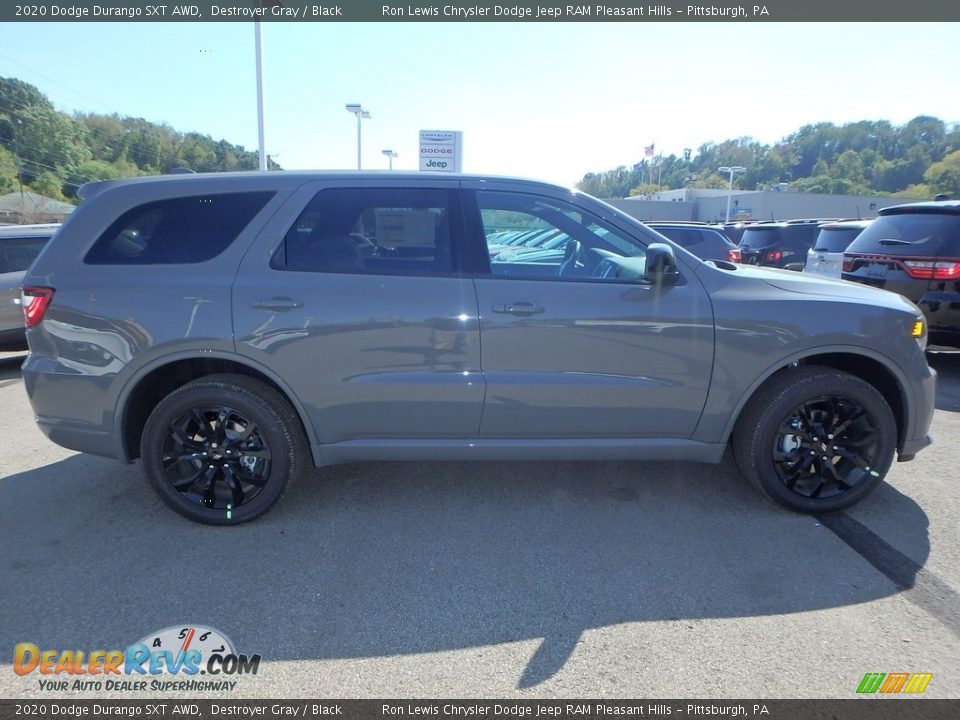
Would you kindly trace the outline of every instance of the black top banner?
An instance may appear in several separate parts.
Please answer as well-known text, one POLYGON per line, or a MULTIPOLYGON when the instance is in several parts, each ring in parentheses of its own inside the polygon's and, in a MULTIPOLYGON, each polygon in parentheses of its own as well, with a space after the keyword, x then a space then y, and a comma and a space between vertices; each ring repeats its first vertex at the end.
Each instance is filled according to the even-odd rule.
POLYGON ((341 3, 309 0, 226 0, 222 2, 193 1, 181 4, 166 4, 133 0, 65 0, 59 2, 40 1, 0 4, 0 21, 113 22, 195 22, 199 21, 340 22, 372 21, 383 22, 744 22, 960 22, 960 3, 955 0, 754 0, 742 3, 721 1, 691 4, 668 2, 648 4, 618 0, 580 4, 520 1, 489 2, 485 1, 445 3, 426 0, 409 3, 378 0, 345 0, 341 3))

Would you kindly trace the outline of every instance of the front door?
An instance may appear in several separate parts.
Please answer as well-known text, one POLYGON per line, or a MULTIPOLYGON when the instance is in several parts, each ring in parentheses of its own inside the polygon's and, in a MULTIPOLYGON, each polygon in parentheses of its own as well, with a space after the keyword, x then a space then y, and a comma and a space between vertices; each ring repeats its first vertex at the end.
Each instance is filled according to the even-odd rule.
POLYGON ((474 227, 471 239, 476 243, 492 237, 489 264, 475 279, 481 320, 482 368, 487 390, 480 435, 489 438, 688 438, 696 426, 705 403, 713 362, 713 318, 708 296, 693 272, 681 265, 681 279, 673 285, 655 285, 643 280, 647 239, 639 230, 632 232, 603 218, 571 193, 569 198, 481 187, 464 195, 474 227), (553 242, 508 253, 498 252, 495 239, 507 231, 556 229, 553 242))

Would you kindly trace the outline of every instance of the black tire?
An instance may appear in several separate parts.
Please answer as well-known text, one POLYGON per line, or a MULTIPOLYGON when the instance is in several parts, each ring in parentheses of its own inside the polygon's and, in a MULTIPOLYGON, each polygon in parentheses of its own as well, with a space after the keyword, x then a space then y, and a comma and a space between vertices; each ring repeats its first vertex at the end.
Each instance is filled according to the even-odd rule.
POLYGON ((733 434, 733 450, 736 461, 744 477, 769 499, 793 511, 814 514, 843 510, 862 500, 883 480, 891 465, 897 443, 896 423, 890 407, 876 388, 853 375, 822 366, 805 366, 780 372, 759 389, 742 412, 733 434))
POLYGON ((208 525, 234 525, 254 519, 268 510, 280 499, 292 480, 307 469, 309 462, 308 446, 298 418, 289 403, 275 390, 259 380, 241 375, 223 374, 203 377, 174 390, 155 407, 145 424, 141 440, 141 457, 145 473, 151 485, 167 505, 186 518, 208 525))

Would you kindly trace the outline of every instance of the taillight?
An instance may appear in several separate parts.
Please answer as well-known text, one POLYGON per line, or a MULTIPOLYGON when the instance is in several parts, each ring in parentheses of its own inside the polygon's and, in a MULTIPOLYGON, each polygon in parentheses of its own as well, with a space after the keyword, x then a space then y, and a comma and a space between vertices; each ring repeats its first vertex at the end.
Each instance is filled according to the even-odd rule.
POLYGON ((764 258, 766 262, 777 262, 781 260, 783 256, 782 250, 775 250, 773 251, 768 251, 764 254, 764 258))
POLYGON ((21 303, 24 315, 24 319, 26 328, 32 328, 38 325, 42 320, 55 292, 53 288, 34 286, 22 287, 21 299, 21 303))
POLYGON ((842 272, 852 272, 854 265, 854 259, 847 256, 845 256, 842 263, 842 272))
POLYGON ((741 250, 738 248, 734 248, 732 249, 728 249, 728 261, 734 263, 741 263, 742 257, 741 250))
POLYGON ((952 260, 947 261, 907 260, 903 260, 902 262, 908 275, 913 278, 917 279, 950 280, 960 278, 960 261, 952 260))

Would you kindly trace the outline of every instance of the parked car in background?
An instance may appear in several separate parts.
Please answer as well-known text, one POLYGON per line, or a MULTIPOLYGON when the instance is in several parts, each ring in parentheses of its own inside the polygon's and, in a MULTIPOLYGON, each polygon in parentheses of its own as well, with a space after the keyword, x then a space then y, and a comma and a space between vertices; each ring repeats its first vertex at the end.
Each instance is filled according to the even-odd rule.
POLYGON ((43 224, 39 225, 18 225, 0 226, 0 351, 13 351, 27 349, 27 344, 25 339, 24 316, 21 306, 20 286, 25 272, 30 266, 47 242, 59 228, 60 224, 43 224))
POLYGON ((812 246, 818 234, 820 225, 828 221, 814 219, 810 220, 805 219, 777 222, 765 222, 747 226, 744 230, 739 243, 743 264, 758 265, 802 271, 806 262, 807 252, 812 246))
POLYGON ((824 224, 820 226, 819 232, 813 246, 808 250, 806 264, 803 271, 837 278, 841 277, 844 252, 857 236, 870 224, 870 220, 848 220, 824 224))
POLYGON ((842 278, 898 293, 918 305, 926 317, 932 343, 960 347, 960 201, 937 201, 896 206, 880 209, 878 218, 853 241, 844 254, 842 278))
POLYGON ((711 224, 712 227, 715 227, 722 232, 734 243, 739 245, 743 233, 746 228, 759 222, 758 220, 742 220, 728 222, 711 224))
POLYGON ((516 179, 421 173, 352 173, 243 172, 134 178, 82 186, 83 201, 27 273, 23 286, 30 350, 21 372, 38 426, 50 439, 68 448, 141 463, 148 480, 165 503, 191 520, 226 526, 265 513, 308 468, 366 460, 685 460, 720 463, 730 446, 745 478, 770 499, 797 512, 822 513, 850 507, 877 487, 895 459, 909 460, 929 443, 936 379, 925 358, 922 315, 912 302, 890 293, 824 279, 700 259, 629 216, 587 195, 547 184, 516 179), (487 241, 502 227, 551 227, 567 239, 536 263, 491 257, 487 241))
POLYGON ((724 234, 716 228, 704 223, 699 223, 668 221, 649 221, 644 224, 658 232, 703 260, 723 260, 738 263, 742 260, 739 247, 724 234))

